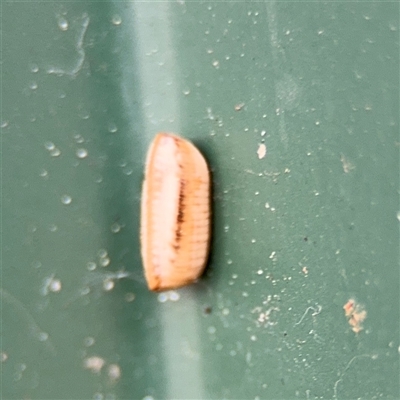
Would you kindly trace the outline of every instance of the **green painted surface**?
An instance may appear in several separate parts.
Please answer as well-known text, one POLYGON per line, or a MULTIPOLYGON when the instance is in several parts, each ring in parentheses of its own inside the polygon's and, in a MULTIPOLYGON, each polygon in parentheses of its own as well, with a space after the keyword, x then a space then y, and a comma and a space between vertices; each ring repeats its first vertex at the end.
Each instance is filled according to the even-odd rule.
POLYGON ((82 3, 6 2, 2 4, 3 47, 2 82, 2 337, 2 399, 59 399, 264 398, 398 398, 399 394, 399 116, 399 3, 290 3, 284 2, 250 3, 179 2, 169 3, 82 3), (148 292, 142 277, 138 235, 140 190, 145 152, 156 131, 173 131, 193 140, 204 153, 213 172, 213 238, 209 269, 200 283, 181 290, 160 295, 148 292), (342 306, 351 298, 368 314, 358 335, 352 331, 342 306), (266 144, 266 156, 259 159, 259 155, 260 144, 266 144))

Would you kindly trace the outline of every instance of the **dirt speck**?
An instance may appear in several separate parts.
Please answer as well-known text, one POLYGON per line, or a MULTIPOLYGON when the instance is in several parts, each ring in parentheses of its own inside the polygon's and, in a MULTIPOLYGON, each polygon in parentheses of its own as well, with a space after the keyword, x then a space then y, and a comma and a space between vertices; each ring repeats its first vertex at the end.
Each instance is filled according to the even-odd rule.
POLYGON ((267 151, 267 149, 266 145, 262 143, 261 145, 260 143, 257 151, 257 154, 259 159, 263 159, 266 155, 267 151))
POLYGON ((362 332, 363 328, 362 324, 365 319, 367 315, 367 311, 365 310, 363 306, 358 303, 353 299, 349 299, 343 307, 346 317, 351 328, 353 332, 357 333, 362 332))
POLYGON ((240 111, 244 108, 245 104, 243 103, 238 103, 240 104, 236 104, 234 107, 235 111, 240 111))

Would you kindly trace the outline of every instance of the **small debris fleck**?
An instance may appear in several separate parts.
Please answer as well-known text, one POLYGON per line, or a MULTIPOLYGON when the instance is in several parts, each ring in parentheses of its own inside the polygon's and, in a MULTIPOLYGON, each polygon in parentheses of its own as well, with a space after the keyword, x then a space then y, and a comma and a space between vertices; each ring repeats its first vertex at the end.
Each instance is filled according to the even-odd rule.
POLYGON ((363 306, 359 304, 353 299, 349 299, 343 307, 345 314, 349 324, 352 328, 353 332, 358 333, 363 329, 362 323, 366 319, 367 313, 363 306))
POLYGON ((343 154, 341 154, 341 159, 340 159, 342 163, 343 171, 346 173, 348 173, 355 168, 343 154))
POLYGON ((204 314, 205 314, 207 315, 212 313, 212 307, 210 306, 206 306, 204 309, 204 314))
POLYGON ((110 364, 108 367, 108 376, 110 380, 110 381, 114 383, 120 379, 121 375, 121 370, 119 365, 117 364, 110 364))
POLYGON ((84 360, 84 368, 89 370, 93 373, 100 373, 101 370, 105 363, 105 361, 103 358, 96 356, 91 356, 93 357, 89 357, 84 360))
POLYGON ((257 151, 257 154, 259 159, 263 159, 266 155, 267 151, 267 149, 266 145, 262 143, 261 145, 260 143, 257 151))
POLYGON ((236 110, 234 111, 241 111, 244 107, 245 104, 244 103, 240 103, 236 105, 235 105, 234 109, 236 110))

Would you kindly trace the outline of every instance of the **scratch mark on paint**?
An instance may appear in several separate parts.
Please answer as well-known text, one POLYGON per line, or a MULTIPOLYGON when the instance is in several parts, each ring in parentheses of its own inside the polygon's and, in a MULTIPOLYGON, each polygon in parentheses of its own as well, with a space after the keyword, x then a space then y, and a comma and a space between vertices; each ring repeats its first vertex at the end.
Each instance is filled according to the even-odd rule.
POLYGON ((84 38, 89 25, 90 19, 88 15, 85 12, 82 16, 82 27, 77 38, 76 50, 78 54, 78 57, 74 67, 70 70, 56 67, 51 67, 46 71, 50 74, 54 74, 58 76, 62 76, 66 75, 72 77, 76 77, 83 65, 85 58, 85 51, 83 45, 84 38))
POLYGON ((311 310, 314 312, 310 315, 315 316, 317 315, 321 312, 322 308, 323 307, 317 304, 316 303, 316 307, 311 306, 307 308, 302 316, 298 322, 293 325, 296 326, 300 324, 303 320, 309 311, 311 310))

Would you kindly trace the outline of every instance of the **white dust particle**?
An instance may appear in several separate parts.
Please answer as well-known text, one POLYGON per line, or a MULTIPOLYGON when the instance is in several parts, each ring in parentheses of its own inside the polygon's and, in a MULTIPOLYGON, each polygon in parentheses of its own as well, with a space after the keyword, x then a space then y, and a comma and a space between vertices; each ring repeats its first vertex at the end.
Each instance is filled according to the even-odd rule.
POLYGON ((114 382, 118 381, 121 375, 121 370, 118 364, 110 364, 108 368, 108 376, 111 381, 114 382))
POLYGON ((234 109, 236 110, 234 111, 238 111, 242 110, 245 104, 244 103, 240 103, 236 105, 235 105, 234 109))
POLYGON ((65 205, 67 205, 71 204, 72 200, 71 196, 67 195, 63 195, 61 198, 61 202, 65 205))
POLYGON ((261 145, 260 143, 257 151, 257 154, 259 159, 263 159, 266 155, 267 151, 267 149, 266 145, 262 143, 261 145))
POLYGON ((125 301, 127 302, 131 302, 134 301, 135 297, 135 294, 131 292, 127 293, 126 293, 125 297, 125 301))
POLYGON ((84 340, 84 344, 86 347, 90 347, 91 346, 95 343, 95 339, 92 337, 86 337, 84 340))
POLYGON ((113 16, 111 21, 113 25, 117 26, 121 25, 122 21, 122 19, 119 15, 115 15, 113 16))
POLYGON ((88 156, 88 152, 87 150, 83 148, 80 148, 76 150, 76 156, 81 159, 83 159, 87 157, 88 156))
POLYGON ((68 22, 65 18, 61 17, 58 20, 58 25, 60 30, 65 31, 67 31, 69 26, 68 22))
POLYGON ((61 281, 58 279, 52 279, 52 280, 49 285, 49 290, 52 292, 59 292, 61 290, 62 286, 61 281))
POLYGON ((343 171, 346 173, 348 173, 355 168, 342 153, 340 159, 342 163, 343 171))
POLYGON ((105 360, 102 358, 97 356, 93 356, 85 359, 83 364, 84 368, 89 370, 93 373, 100 373, 101 370, 105 363, 105 360))
POLYGON ((110 279, 105 279, 103 282, 103 288, 105 291, 109 291, 113 289, 115 285, 114 281, 110 279))

